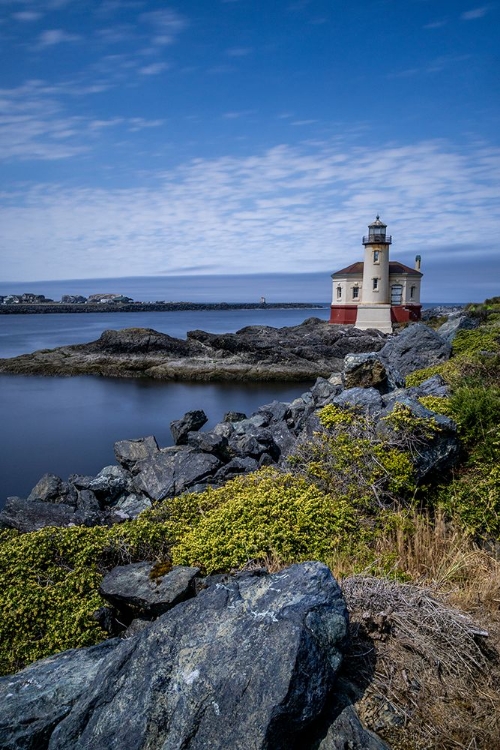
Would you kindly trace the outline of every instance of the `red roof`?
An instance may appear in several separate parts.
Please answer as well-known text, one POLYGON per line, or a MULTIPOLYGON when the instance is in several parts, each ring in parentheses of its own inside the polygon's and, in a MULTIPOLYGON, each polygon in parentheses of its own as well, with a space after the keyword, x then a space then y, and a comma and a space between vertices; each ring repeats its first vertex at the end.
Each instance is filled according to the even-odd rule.
MULTIPOLYGON (((400 262, 396 261, 389 261, 389 271, 390 275, 402 274, 420 277, 424 275, 418 270, 411 268, 400 262)), ((332 277, 351 275, 362 275, 363 273, 364 262, 360 261, 348 266, 332 274, 332 277)))

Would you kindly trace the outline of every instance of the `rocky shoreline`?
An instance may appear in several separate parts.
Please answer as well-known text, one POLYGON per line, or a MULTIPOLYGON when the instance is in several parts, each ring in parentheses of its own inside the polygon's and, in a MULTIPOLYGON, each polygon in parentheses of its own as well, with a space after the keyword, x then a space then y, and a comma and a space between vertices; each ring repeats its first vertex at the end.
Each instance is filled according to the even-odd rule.
POLYGON ((186 380, 203 381, 226 380, 251 381, 296 381, 328 376, 341 368, 346 354, 377 351, 384 346, 386 336, 377 331, 360 331, 351 327, 338 327, 316 318, 309 318, 301 324, 293 327, 248 326, 234 333, 213 334, 198 330, 188 332, 186 339, 175 338, 152 329, 138 328, 105 331, 97 341, 49 350, 43 350, 9 359, 0 360, 0 372, 46 375, 75 375, 88 374, 118 377, 144 377, 165 380, 186 380))
MULTIPOLYGON (((431 378, 417 389, 404 389, 404 378, 409 372, 444 361, 450 357, 451 345, 436 332, 423 324, 416 324, 391 337, 351 330, 337 330, 329 325, 330 334, 341 338, 334 343, 347 351, 342 358, 336 356, 337 368, 328 378, 318 377, 314 386, 291 403, 274 402, 262 406, 252 415, 230 412, 209 432, 200 431, 208 419, 203 411, 192 411, 170 424, 175 446, 161 449, 153 436, 115 443, 116 466, 105 467, 96 477, 73 475, 67 481, 50 474, 43 476, 27 498, 9 497, 0 516, 0 525, 28 532, 50 525, 65 526, 76 524, 92 525, 116 523, 133 518, 156 502, 190 491, 202 491, 208 486, 220 486, 235 476, 252 472, 266 465, 283 466, 299 440, 307 439, 319 426, 316 410, 328 404, 353 405, 379 422, 399 403, 404 403, 418 417, 432 416, 417 400, 422 395, 445 395, 447 389, 440 377, 431 378), (353 343, 361 343, 365 351, 352 353, 353 343), (370 344, 377 348, 366 351, 370 344)), ((455 457, 458 445, 455 428, 446 417, 432 415, 439 423, 441 431, 419 450, 417 470, 420 476, 444 467, 455 457)), ((314 319, 296 327, 302 331, 322 329, 325 324, 314 319)), ((227 334, 230 341, 238 340, 238 334, 227 334)), ((139 341, 144 342, 144 333, 140 328, 139 341)), ((156 335, 164 346, 163 334, 156 335)))

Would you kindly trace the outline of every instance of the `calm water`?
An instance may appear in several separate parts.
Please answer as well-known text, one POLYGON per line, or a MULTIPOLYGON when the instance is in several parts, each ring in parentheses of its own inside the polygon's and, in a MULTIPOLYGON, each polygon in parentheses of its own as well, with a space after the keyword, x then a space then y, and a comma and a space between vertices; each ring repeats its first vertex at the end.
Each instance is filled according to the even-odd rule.
MULTIPOLYGON (((95 474, 104 466, 114 462, 113 445, 116 440, 155 435, 161 447, 171 444, 169 423, 191 409, 202 407, 210 418, 207 428, 221 420, 225 411, 236 410, 250 414, 261 405, 274 399, 291 401, 312 384, 183 384, 84 377, 72 378, 47 378, 0 375, 0 413, 2 417, 0 439, 0 506, 8 495, 26 496, 43 473, 52 472, 66 479, 70 473, 95 474)), ((177 337, 184 337, 187 331, 199 328, 213 332, 235 331, 247 325, 291 326, 313 316, 328 320, 329 310, 249 310, 200 312, 25 315, 0 315, 0 357, 9 357, 39 349, 96 340, 106 328, 149 327, 177 337)), ((201 302, 254 302, 264 295, 268 302, 329 300, 330 280, 325 274, 267 275, 246 277, 198 277, 114 279, 68 282, 0 283, 0 294, 32 292, 59 300, 64 293, 87 295, 99 292, 118 292, 143 301, 167 300, 201 302)))
POLYGON ((1 375, 0 380, 0 407, 2 415, 0 462, 0 505, 11 495, 26 496, 44 472, 54 473, 65 479, 72 473, 95 475, 103 466, 115 463, 113 449, 114 441, 155 435, 161 447, 172 444, 169 423, 191 409, 203 409, 209 418, 207 429, 219 422, 226 411, 233 410, 251 413, 260 406, 274 399, 291 401, 313 383, 275 384, 188 384, 138 380, 125 380, 91 377, 51 378, 1 375))
POLYGON ((277 327, 297 325, 312 315, 328 321, 329 309, 325 309, 271 310, 262 309, 225 311, 189 311, 169 312, 52 314, 30 315, 0 315, 0 357, 4 358, 11 357, 41 349, 92 341, 98 338, 105 329, 118 329, 136 327, 152 328, 175 337, 184 338, 188 330, 201 329, 215 333, 235 331, 247 325, 268 325, 277 327))
MULTIPOLYGON (((161 446, 172 445, 169 423, 191 409, 203 408, 210 420, 205 429, 220 421, 226 411, 235 410, 250 414, 261 405, 274 399, 290 401, 309 387, 312 382, 288 384, 189 384, 87 377, 63 378, 0 375, 0 411, 2 418, 0 457, 0 507, 10 494, 25 497, 45 471, 54 473, 65 479, 72 473, 95 475, 103 466, 115 463, 113 445, 116 440, 155 435, 161 446)), ((298 324, 311 315, 327 318, 326 310, 267 310, 152 313, 0 316, 0 356, 7 357, 44 348, 94 340, 107 328, 149 327, 183 338, 188 330, 199 328, 215 332, 235 331, 247 325, 258 324, 281 326, 298 324)))

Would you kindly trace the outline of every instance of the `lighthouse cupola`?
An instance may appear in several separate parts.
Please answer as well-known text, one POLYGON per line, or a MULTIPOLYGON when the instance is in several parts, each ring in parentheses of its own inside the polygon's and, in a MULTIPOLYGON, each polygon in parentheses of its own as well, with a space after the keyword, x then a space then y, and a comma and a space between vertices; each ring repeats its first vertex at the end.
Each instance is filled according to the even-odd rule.
POLYGON ((392 237, 386 235, 386 230, 387 226, 380 219, 379 215, 377 215, 376 220, 369 225, 369 235, 363 237, 363 243, 365 246, 369 244, 391 244, 392 240, 392 237))

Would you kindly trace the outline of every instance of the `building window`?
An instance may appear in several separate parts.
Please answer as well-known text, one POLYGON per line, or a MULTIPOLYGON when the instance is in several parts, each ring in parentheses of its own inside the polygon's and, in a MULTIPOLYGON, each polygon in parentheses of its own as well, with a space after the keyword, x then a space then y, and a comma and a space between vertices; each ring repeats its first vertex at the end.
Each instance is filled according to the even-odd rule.
POLYGON ((373 278, 372 281, 373 287, 372 285, 373 290, 378 290, 378 285, 379 279, 377 278, 373 278))
POLYGON ((373 253, 373 263, 375 264, 379 264, 380 260, 379 259, 379 252, 378 250, 374 250, 373 253))
POLYGON ((337 299, 341 299, 342 295, 342 289, 340 285, 337 288, 337 299))
POLYGON ((359 287, 355 286, 352 290, 352 298, 354 299, 358 299, 359 297, 359 287))
POLYGON ((410 291, 410 299, 414 299, 415 297, 415 286, 411 286, 410 291))
POLYGON ((402 305, 403 286, 400 284, 393 284, 391 287, 391 305, 402 305))

